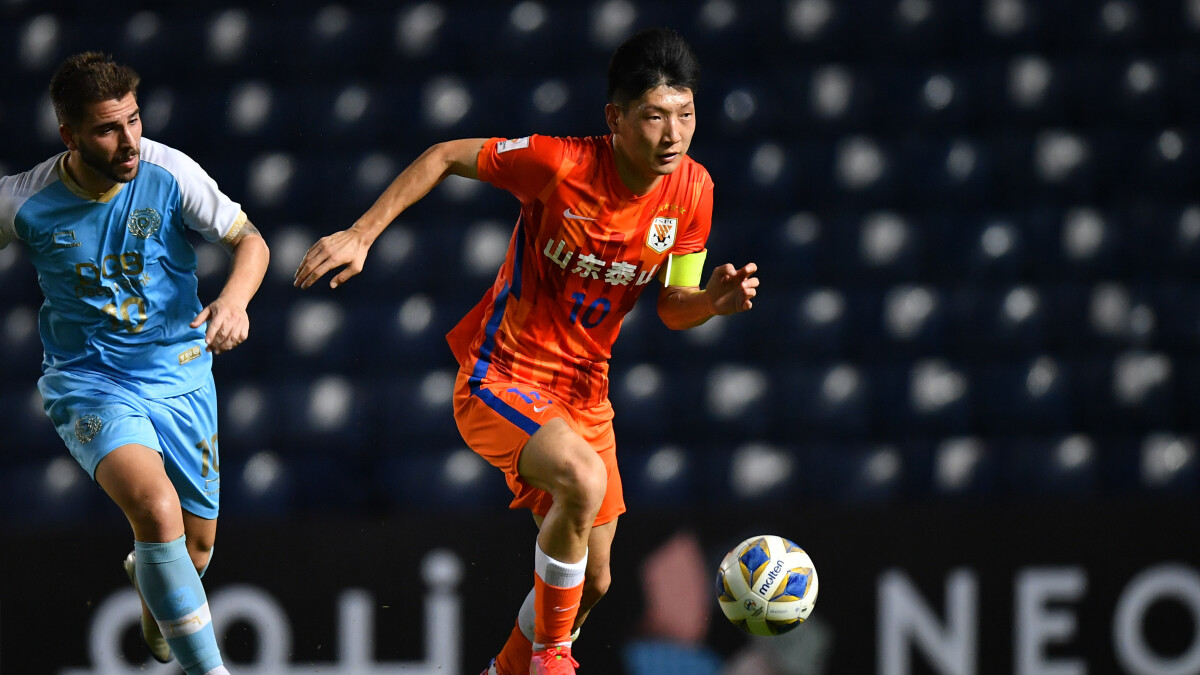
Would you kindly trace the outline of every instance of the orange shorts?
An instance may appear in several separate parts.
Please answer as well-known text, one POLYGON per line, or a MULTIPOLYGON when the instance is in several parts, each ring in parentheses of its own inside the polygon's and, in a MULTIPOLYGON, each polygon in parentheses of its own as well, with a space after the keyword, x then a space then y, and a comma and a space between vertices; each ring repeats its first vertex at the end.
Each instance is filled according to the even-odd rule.
POLYGON ((587 410, 578 410, 542 389, 521 383, 486 381, 473 389, 469 370, 459 369, 454 392, 454 415, 459 430, 467 445, 491 464, 504 472, 508 486, 514 495, 510 509, 528 508, 536 515, 545 517, 552 503, 551 494, 526 483, 517 470, 520 454, 529 438, 549 420, 560 417, 593 448, 602 459, 607 470, 607 491, 593 526, 603 525, 614 520, 626 510, 617 462, 612 406, 608 401, 587 410))

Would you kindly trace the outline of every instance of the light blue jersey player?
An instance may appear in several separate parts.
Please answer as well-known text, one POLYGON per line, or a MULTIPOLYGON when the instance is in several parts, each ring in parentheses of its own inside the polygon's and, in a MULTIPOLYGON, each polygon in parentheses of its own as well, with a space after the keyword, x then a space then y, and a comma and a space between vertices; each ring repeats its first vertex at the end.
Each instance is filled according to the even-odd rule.
POLYGON ((226 673, 212 628, 201 577, 212 555, 219 501, 220 482, 215 390, 211 372, 212 355, 239 345, 248 335, 247 305, 263 279, 269 254, 265 242, 238 205, 222 193, 201 167, 181 152, 141 136, 136 73, 101 54, 87 53, 68 58, 54 75, 50 89, 66 151, 21 174, 0 178, 0 249, 17 239, 25 244, 45 299, 39 314, 44 356, 39 387, 47 413, 73 456, 125 513, 134 530, 135 546, 124 566, 143 599, 143 633, 154 657, 165 663, 173 654, 188 675, 226 673), (217 299, 205 307, 197 296, 196 255, 185 235, 189 228, 232 252, 230 276, 217 299))

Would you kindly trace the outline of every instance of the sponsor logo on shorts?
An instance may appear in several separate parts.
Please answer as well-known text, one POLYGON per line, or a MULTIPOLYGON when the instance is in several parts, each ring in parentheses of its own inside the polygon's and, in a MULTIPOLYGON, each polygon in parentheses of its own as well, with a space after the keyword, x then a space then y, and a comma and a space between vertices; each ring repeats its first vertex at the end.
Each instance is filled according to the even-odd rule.
POLYGON ((161 217, 155 209, 151 208, 142 208, 133 211, 127 222, 127 229, 135 236, 145 239, 155 234, 160 228, 162 221, 161 217))
POLYGON ((93 414, 87 414, 77 420, 75 424, 75 435, 80 442, 86 444, 92 440, 101 429, 103 422, 99 417, 93 414))
POLYGON ((193 346, 193 347, 179 354, 178 357, 179 365, 183 365, 197 358, 199 358, 202 352, 199 346, 193 346))

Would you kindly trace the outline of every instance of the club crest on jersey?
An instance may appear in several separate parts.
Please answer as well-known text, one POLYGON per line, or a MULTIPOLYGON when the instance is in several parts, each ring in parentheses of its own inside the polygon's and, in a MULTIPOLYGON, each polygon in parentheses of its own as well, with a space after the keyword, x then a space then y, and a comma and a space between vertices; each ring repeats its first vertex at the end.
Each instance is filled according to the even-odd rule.
POLYGON ((127 222, 127 227, 130 232, 137 237, 145 239, 155 234, 160 228, 162 221, 161 217, 155 209, 151 208, 143 208, 134 210, 127 222))
POLYGON ((102 427, 102 421, 97 415, 91 414, 87 414, 76 420, 74 432, 77 438, 81 443, 87 444, 93 439, 102 427))
POLYGON ((677 224, 678 218, 655 217, 648 234, 647 241, 647 245, 657 253, 662 253, 673 246, 676 238, 677 224))

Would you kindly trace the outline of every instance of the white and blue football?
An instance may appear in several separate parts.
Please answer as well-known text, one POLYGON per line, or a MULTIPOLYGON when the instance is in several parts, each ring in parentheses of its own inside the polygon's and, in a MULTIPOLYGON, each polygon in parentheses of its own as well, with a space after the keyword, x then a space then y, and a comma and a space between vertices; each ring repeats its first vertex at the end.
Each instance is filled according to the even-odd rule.
POLYGON ((794 629, 804 622, 812 612, 818 592, 818 577, 812 561, 806 552, 790 540, 774 535, 760 535, 746 539, 731 550, 722 561, 716 579, 718 602, 725 616, 735 625, 754 635, 777 635, 794 629))

